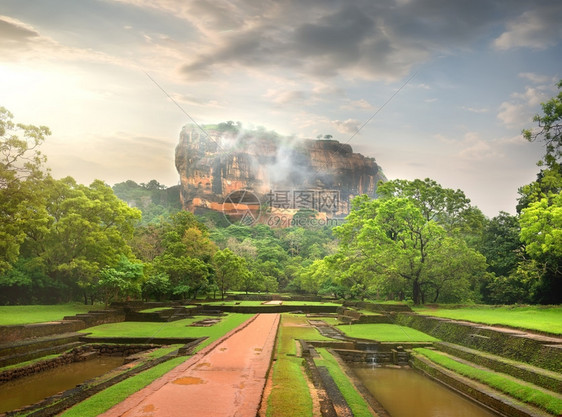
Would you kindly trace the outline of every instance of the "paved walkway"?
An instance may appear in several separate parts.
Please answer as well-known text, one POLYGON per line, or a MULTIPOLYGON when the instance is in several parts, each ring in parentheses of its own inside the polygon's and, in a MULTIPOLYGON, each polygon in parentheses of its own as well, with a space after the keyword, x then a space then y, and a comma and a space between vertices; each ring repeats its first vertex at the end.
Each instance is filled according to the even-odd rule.
POLYGON ((142 390, 134 394, 101 415, 105 417, 165 417, 185 416, 196 417, 255 417, 259 408, 268 370, 270 365, 280 318, 279 314, 259 314, 207 347, 142 390))

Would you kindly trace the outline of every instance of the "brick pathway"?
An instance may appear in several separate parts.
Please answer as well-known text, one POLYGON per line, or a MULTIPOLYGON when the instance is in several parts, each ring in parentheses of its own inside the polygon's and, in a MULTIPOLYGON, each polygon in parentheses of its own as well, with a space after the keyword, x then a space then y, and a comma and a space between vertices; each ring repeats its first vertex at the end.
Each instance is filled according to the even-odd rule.
POLYGON ((173 417, 178 416, 201 417, 255 417, 259 408, 268 370, 270 365, 280 318, 279 314, 259 314, 244 323, 239 327, 207 347, 148 386, 115 406, 101 416, 106 417, 173 417))

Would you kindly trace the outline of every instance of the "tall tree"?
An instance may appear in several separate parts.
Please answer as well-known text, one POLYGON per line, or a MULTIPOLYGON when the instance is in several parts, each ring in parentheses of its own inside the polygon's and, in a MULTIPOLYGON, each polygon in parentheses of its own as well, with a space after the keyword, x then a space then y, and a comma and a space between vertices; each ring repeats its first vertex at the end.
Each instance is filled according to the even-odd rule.
POLYGON ((129 207, 115 196, 111 188, 98 179, 89 186, 78 184, 71 176, 58 181, 48 177, 42 182, 41 197, 45 205, 44 214, 40 222, 28 230, 24 247, 25 255, 40 263, 48 276, 71 287, 77 285, 81 288, 86 302, 88 296, 93 296, 100 270, 106 267, 116 266, 122 256, 133 257, 127 241, 132 235, 135 223, 140 220, 140 211, 129 207))
POLYGON ((468 247, 462 239, 447 234, 445 228, 432 219, 428 220, 416 203, 406 198, 387 198, 383 200, 370 200, 365 196, 353 200, 353 209, 344 225, 335 228, 335 235, 340 238, 340 259, 349 266, 341 276, 345 281, 345 277, 364 277, 357 289, 366 293, 370 289, 380 290, 384 288, 402 291, 410 296, 415 304, 423 303, 428 295, 433 294, 433 300, 437 300, 446 289, 454 287, 459 290, 457 296, 464 299, 469 298, 469 287, 472 281, 480 277, 485 271, 485 258, 474 250, 468 247), (466 271, 464 275, 450 274, 450 270, 457 271, 466 271), (449 282, 451 276, 455 282, 449 282))
POLYGON ((45 157, 41 154, 38 148, 51 131, 46 127, 21 124, 13 122, 13 115, 5 107, 0 107, 0 273, 9 269, 18 259, 21 245, 25 238, 25 231, 30 228, 37 218, 43 216, 41 205, 38 199, 37 188, 37 182, 43 178, 45 157))
POLYGON ((377 194, 383 199, 396 197, 410 199, 420 211, 426 221, 433 221, 441 225, 449 234, 460 233, 468 237, 481 232, 485 217, 478 208, 471 206, 470 201, 462 190, 445 188, 432 179, 427 178, 423 180, 417 179, 412 181, 399 179, 386 182, 377 188, 377 194))
POLYGON ((545 154, 543 158, 538 164, 541 168, 536 181, 520 189, 521 196, 518 206, 520 212, 521 240, 526 246, 526 253, 531 258, 518 268, 528 276, 529 271, 533 271, 537 282, 534 288, 534 300, 541 303, 562 303, 562 234, 562 114, 562 80, 557 85, 560 91, 558 95, 541 104, 543 113, 535 115, 534 120, 538 124, 538 128, 534 130, 524 130, 523 134, 530 141, 539 140, 545 143, 545 154))
POLYGON ((215 280, 218 285, 223 301, 227 291, 240 285, 243 283, 249 273, 245 259, 234 254, 230 249, 226 248, 226 249, 217 251, 213 258, 213 263, 215 271, 215 280))

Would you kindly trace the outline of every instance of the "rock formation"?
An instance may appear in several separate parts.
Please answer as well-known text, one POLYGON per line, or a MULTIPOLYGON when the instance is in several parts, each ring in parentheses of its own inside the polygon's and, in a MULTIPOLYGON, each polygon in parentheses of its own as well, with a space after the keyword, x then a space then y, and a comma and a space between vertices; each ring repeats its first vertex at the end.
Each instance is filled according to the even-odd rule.
POLYGON ((241 131, 230 124, 226 125, 230 129, 225 129, 222 123, 223 129, 209 128, 204 131, 193 125, 187 125, 182 129, 176 150, 175 161, 181 184, 181 200, 184 208, 193 211, 201 207, 219 209, 229 194, 238 190, 250 190, 263 204, 269 202, 274 206, 287 209, 312 208, 320 212, 342 215, 347 213, 350 199, 360 193, 375 197, 377 182, 387 180, 374 159, 353 152, 352 147, 334 140, 299 140, 280 136, 275 133, 262 130, 252 131, 241 131))

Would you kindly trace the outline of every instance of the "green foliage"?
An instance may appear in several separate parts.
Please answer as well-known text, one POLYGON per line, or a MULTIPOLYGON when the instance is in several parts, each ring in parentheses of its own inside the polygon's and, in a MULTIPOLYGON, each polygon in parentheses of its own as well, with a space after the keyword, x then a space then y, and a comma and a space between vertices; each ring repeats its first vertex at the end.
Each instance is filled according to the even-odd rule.
POLYGON ((434 180, 428 178, 424 180, 416 179, 412 181, 404 180, 393 180, 379 185, 377 192, 382 199, 397 198, 406 198, 413 202, 427 222, 433 221, 441 225, 449 234, 454 233, 479 233, 484 219, 483 214, 476 208, 470 205, 470 201, 460 189, 455 190, 444 188, 434 180))
POLYGON ((545 255, 549 255, 555 257, 562 257, 562 193, 552 196, 550 203, 548 198, 544 198, 529 205, 522 213, 520 218, 521 230, 521 239, 526 245, 526 252, 534 258, 540 258, 545 255))
POLYGON ((504 375, 485 369, 475 368, 467 364, 455 360, 442 353, 424 348, 415 348, 414 351, 426 357, 435 363, 469 378, 480 382, 509 395, 519 400, 539 407, 546 410, 554 415, 558 415, 562 414, 562 399, 531 385, 521 383, 514 379, 504 375))
POLYGON ((153 299, 159 301, 163 300, 169 295, 171 288, 171 284, 168 275, 164 273, 155 273, 150 275, 142 285, 142 295, 145 300, 153 299))
MULTIPOLYGON (((517 209, 520 214, 521 240, 526 246, 526 253, 530 259, 525 259, 520 265, 518 272, 522 270, 527 273, 531 272, 535 279, 532 288, 532 301, 548 304, 562 302, 562 233, 562 167, 560 159, 562 154, 561 148, 562 140, 562 90, 557 95, 542 105, 543 115, 536 115, 533 120, 538 123, 538 129, 534 131, 524 130, 523 134, 529 141, 540 140, 545 143, 545 154, 543 160, 539 162, 539 166, 546 166, 539 173, 536 181, 519 189, 521 196, 517 209)), ((558 83, 558 88, 562 89, 562 81, 558 83)))
POLYGON ((230 249, 226 248, 226 249, 217 251, 213 258, 213 263, 215 270, 215 280, 220 290, 222 299, 224 299, 226 293, 229 289, 238 287, 246 278, 250 272, 247 267, 246 260, 243 258, 233 253, 230 249))
POLYGON ((123 255, 115 267, 106 267, 100 271, 100 278, 97 284, 97 290, 106 306, 111 302, 117 300, 121 300, 130 297, 137 297, 140 293, 140 287, 143 276, 143 263, 133 263, 123 255))
POLYGON ((5 107, 0 107, 0 273, 9 270, 19 257, 20 247, 26 236, 26 231, 36 223, 43 215, 37 194, 37 183, 43 176, 43 165, 45 158, 37 149, 44 140, 50 133, 48 127, 19 124, 14 123, 12 114, 5 107))
POLYGON ((167 187, 161 184, 157 180, 152 180, 146 184, 143 183, 139 184, 131 180, 115 184, 112 188, 116 195, 131 206, 139 208, 142 212, 142 224, 148 224, 157 222, 161 219, 169 216, 181 210, 180 193, 180 186, 167 187))
POLYGON ((461 300, 471 298, 475 281, 483 276, 486 266, 484 257, 466 244, 464 240, 454 235, 449 235, 444 227, 423 213, 416 202, 410 199, 393 197, 380 200, 370 200, 365 195, 352 200, 353 208, 345 224, 334 229, 335 234, 340 240, 340 251, 335 258, 336 272, 340 283, 349 288, 352 296, 364 297, 373 292, 389 294, 395 292, 410 296, 416 304, 423 303, 430 295, 435 302, 440 297, 452 300, 461 300))
POLYGON ((538 129, 534 130, 523 130, 523 134, 526 139, 530 141, 540 140, 545 143, 545 155, 542 162, 551 167, 560 163, 562 155, 561 144, 562 146, 562 79, 557 85, 559 91, 558 95, 546 102, 541 104, 543 112, 543 115, 538 114, 534 116, 533 121, 538 123, 538 129))
POLYGON ((140 218, 140 212, 136 209, 130 208, 113 194, 112 189, 97 179, 89 186, 79 185, 70 176, 59 181, 48 177, 42 183, 42 196, 44 204, 44 216, 41 223, 27 232, 27 240, 23 248, 23 253, 41 264, 46 274, 52 279, 63 283, 70 288, 80 288, 85 296, 93 297, 100 271, 105 267, 115 266, 123 256, 132 257, 130 248, 125 241, 132 236, 135 224, 140 218))

